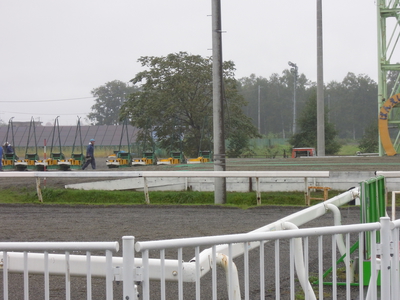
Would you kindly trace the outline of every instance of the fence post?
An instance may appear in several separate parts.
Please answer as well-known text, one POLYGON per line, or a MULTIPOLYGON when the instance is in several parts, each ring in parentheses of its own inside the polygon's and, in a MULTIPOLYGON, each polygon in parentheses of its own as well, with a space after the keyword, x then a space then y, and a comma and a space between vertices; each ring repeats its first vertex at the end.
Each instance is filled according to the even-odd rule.
POLYGON ((144 188, 145 200, 146 204, 150 204, 149 193, 148 185, 147 180, 148 179, 144 176, 143 175, 144 184, 144 188))
POLYGON ((38 199, 42 204, 43 200, 43 197, 41 192, 40 179, 39 177, 36 177, 36 187, 38 198, 38 199))
POLYGON ((390 284, 391 262, 390 252, 391 246, 391 239, 390 218, 388 217, 380 217, 381 229, 381 269, 381 299, 390 299, 390 291, 391 289, 390 284))
POLYGON ((257 201, 257 205, 261 205, 261 198, 260 183, 260 178, 258 177, 256 177, 256 189, 257 189, 256 193, 257 201))
POLYGON ((122 238, 123 246, 123 299, 136 299, 134 281, 134 273, 135 269, 134 260, 134 236, 125 236, 122 238))

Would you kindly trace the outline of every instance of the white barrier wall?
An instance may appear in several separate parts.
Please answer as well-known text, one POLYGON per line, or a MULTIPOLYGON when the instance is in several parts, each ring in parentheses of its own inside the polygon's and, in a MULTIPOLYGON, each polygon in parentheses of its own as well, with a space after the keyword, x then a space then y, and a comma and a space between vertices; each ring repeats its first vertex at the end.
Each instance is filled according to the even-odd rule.
MULTIPOLYGON (((190 189, 196 191, 214 191, 214 178, 208 177, 192 177, 188 178, 180 177, 174 177, 170 178, 164 177, 147 177, 147 184, 150 191, 176 191, 190 189)), ((330 171, 328 177, 308 178, 308 186, 325 186, 335 190, 347 190, 353 187, 358 187, 360 182, 375 176, 375 171, 367 172, 334 172, 330 171)), ((144 182, 143 178, 131 178, 127 179, 110 180, 87 183, 72 184, 64 186, 67 188, 88 190, 92 189, 101 190, 132 190, 143 191, 144 187, 144 182)), ((266 178, 259 178, 260 184, 260 191, 264 192, 271 191, 304 191, 305 184, 303 178, 284 178, 280 177, 274 178, 266 178)), ((256 190, 256 177, 244 177, 242 178, 227 178, 227 191, 232 192, 247 192, 256 190)), ((388 191, 396 190, 400 189, 400 178, 387 178, 387 185, 388 191)))

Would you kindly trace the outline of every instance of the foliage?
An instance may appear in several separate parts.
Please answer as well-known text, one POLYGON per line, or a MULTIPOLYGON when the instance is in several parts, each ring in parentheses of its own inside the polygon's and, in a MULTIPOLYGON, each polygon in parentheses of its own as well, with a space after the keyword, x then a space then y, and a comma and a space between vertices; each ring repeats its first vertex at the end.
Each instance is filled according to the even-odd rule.
MULTIPOLYGON (((258 114, 260 114, 260 121, 261 133, 265 135, 272 133, 284 138, 291 135, 293 124, 293 92, 294 78, 288 69, 284 69, 281 75, 274 73, 269 78, 257 77, 253 74, 238 80, 240 84, 239 90, 249 104, 244 109, 244 113, 251 118, 254 126, 258 126, 258 114), (258 108, 260 102, 260 111, 258 108)), ((356 75, 350 72, 340 81, 331 81, 325 85, 325 101, 329 110, 327 117, 328 121, 334 124, 340 138, 350 138, 354 140, 360 139, 368 122, 377 118, 377 83, 365 74, 356 75)), ((315 83, 308 80, 304 74, 299 74, 296 91, 296 112, 301 112, 306 104, 307 100, 311 97, 315 89, 315 83)), ((388 87, 394 86, 392 82, 397 78, 397 74, 390 73, 388 87)))
POLYGON ((362 138, 359 142, 358 146, 361 152, 366 153, 375 153, 379 151, 379 141, 378 124, 377 120, 375 121, 370 123, 365 130, 365 132, 362 138))
MULTIPOLYGON (((289 141, 292 146, 296 148, 299 147, 312 147, 317 148, 317 103, 316 94, 314 94, 309 100, 300 115, 298 119, 299 131, 291 137, 289 141)), ((327 121, 327 111, 325 108, 325 150, 326 154, 332 155, 337 153, 340 149, 340 144, 337 139, 337 132, 335 129, 333 124, 327 121)))
POLYGON ((351 138, 354 140, 361 138, 365 128, 366 128, 371 120, 377 120, 377 83, 367 76, 362 74, 357 76, 353 73, 349 72, 341 83, 333 81, 328 84, 325 93, 328 98, 328 105, 330 109, 329 117, 330 122, 334 123, 341 138, 351 138))
POLYGON ((91 108, 92 112, 88 114, 87 118, 88 117, 94 125, 116 125, 121 124, 119 116, 121 107, 130 93, 132 93, 135 89, 127 84, 119 80, 115 80, 104 85, 99 87, 92 90, 92 94, 95 98, 95 103, 91 108))
MULTIPOLYGON (((159 147, 172 151, 177 150, 183 150, 187 156, 196 156, 199 150, 210 150, 212 141, 212 117, 213 113, 212 96, 212 58, 206 58, 196 55, 190 55, 184 51, 162 57, 142 57, 138 60, 146 70, 138 73, 131 81, 134 85, 140 85, 123 106, 122 117, 128 117, 131 121, 132 125, 140 129, 138 139, 144 142, 151 141, 155 136, 159 147)), ((225 137, 229 138, 238 132, 245 133, 250 137, 258 136, 256 129, 251 123, 250 118, 243 114, 242 107, 247 104, 237 90, 237 82, 234 77, 234 64, 230 61, 223 63, 224 91, 225 137)))
POLYGON ((228 157, 232 158, 236 158, 241 156, 244 152, 248 152, 250 151, 249 146, 249 137, 243 132, 238 130, 238 131, 232 134, 228 141, 227 151, 226 152, 228 157))
POLYGON ((266 147, 265 148, 265 156, 268 158, 274 158, 279 154, 280 150, 281 150, 279 146, 268 146, 266 147))
MULTIPOLYGON (((239 79, 240 86, 239 91, 249 103, 244 109, 245 114, 253 119, 253 126, 258 126, 258 115, 260 115, 260 130, 262 134, 267 135, 271 133, 276 136, 285 138, 292 130, 293 120, 293 96, 294 78, 288 69, 283 71, 281 77, 277 74, 272 74, 269 78, 257 77, 253 74, 248 77, 239 79)), ((309 96, 309 89, 313 84, 308 80, 304 74, 300 74, 297 81, 296 96, 296 107, 298 111, 302 109, 306 100, 309 96)))

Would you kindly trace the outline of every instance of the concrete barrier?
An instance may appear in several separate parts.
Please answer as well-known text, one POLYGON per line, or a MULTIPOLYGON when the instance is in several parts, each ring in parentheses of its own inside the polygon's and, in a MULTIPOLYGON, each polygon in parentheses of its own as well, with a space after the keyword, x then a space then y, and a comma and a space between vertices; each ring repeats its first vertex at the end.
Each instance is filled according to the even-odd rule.
MULTIPOLYGON (((214 178, 206 177, 194 178, 196 177, 187 178, 181 177, 177 178, 159 177, 147 177, 147 184, 150 191, 177 191, 190 189, 196 191, 214 191, 214 178)), ((375 171, 351 172, 335 172, 331 171, 328 177, 308 178, 308 186, 324 186, 329 187, 334 190, 344 191, 354 187, 358 187, 360 182, 375 176, 375 171)), ((70 184, 65 186, 67 188, 89 190, 93 189, 100 190, 131 190, 144 191, 144 182, 143 178, 127 178, 129 179, 108 180, 89 183, 70 184)), ((286 178, 278 177, 276 178, 259 178, 261 192, 276 191, 304 191, 304 178, 286 178)), ((244 177, 242 178, 227 178, 227 191, 232 192, 247 192, 256 190, 256 177, 244 177)), ((388 191, 400 190, 400 178, 387 178, 386 184, 388 191)))

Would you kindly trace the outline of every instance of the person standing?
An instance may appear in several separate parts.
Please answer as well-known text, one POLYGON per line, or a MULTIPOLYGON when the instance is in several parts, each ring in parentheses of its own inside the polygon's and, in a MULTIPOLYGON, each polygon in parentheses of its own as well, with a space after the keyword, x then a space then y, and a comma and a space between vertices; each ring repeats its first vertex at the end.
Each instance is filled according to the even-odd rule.
POLYGON ((3 171, 3 166, 2 162, 3 156, 3 147, 0 147, 0 171, 3 171))
POLYGON ((14 151, 11 145, 12 144, 10 144, 7 142, 5 142, 3 146, 6 154, 12 154, 14 151))
POLYGON ((89 145, 87 146, 86 157, 86 161, 82 168, 83 171, 90 163, 92 167, 92 169, 96 169, 96 166, 94 154, 94 147, 95 141, 94 139, 90 139, 89 145))

